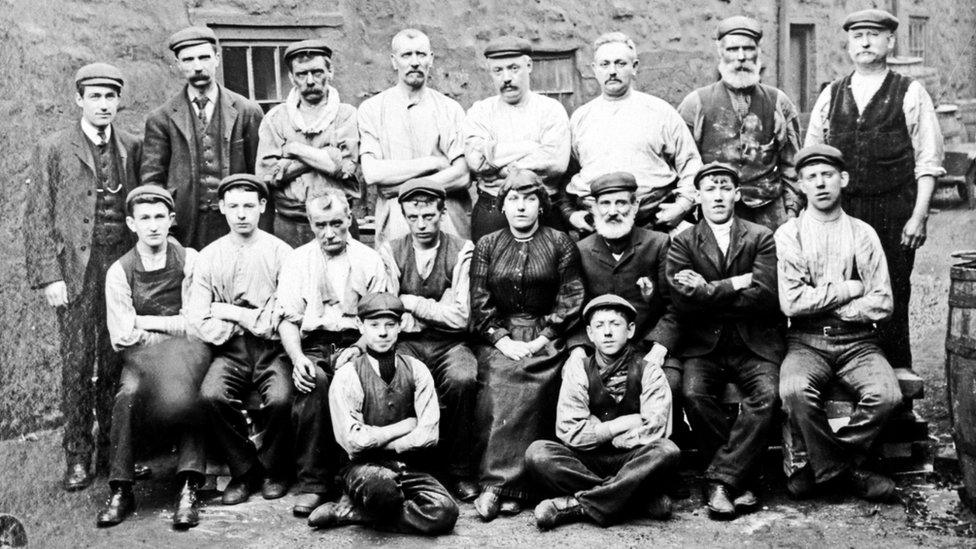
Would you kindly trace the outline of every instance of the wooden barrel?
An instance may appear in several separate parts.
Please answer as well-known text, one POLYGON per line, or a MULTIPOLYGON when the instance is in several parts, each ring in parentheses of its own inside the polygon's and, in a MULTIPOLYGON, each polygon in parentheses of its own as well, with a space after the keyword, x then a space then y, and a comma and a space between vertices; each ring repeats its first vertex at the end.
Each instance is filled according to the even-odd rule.
POLYGON ((976 509, 976 254, 962 256, 969 260, 951 267, 949 297, 949 309, 946 342, 946 373, 948 405, 956 449, 965 488, 960 494, 971 508, 976 509))

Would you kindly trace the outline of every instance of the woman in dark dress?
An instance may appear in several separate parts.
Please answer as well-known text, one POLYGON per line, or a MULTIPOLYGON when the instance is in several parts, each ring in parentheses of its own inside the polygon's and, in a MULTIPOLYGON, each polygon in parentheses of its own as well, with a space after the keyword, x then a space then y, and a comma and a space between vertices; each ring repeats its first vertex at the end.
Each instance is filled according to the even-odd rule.
POLYGON ((483 520, 490 521, 500 514, 518 514, 522 502, 533 497, 524 468, 523 452, 534 439, 553 437, 560 368, 565 357, 565 336, 578 321, 584 294, 579 253, 575 244, 565 233, 540 225, 539 219, 550 206, 545 188, 533 172, 520 171, 508 177, 498 196, 498 206, 506 216, 509 227, 484 236, 476 244, 471 267, 471 319, 473 330, 482 343, 476 349, 481 387, 478 400, 479 423, 486 426, 481 473, 482 492, 475 502, 475 508, 483 520))

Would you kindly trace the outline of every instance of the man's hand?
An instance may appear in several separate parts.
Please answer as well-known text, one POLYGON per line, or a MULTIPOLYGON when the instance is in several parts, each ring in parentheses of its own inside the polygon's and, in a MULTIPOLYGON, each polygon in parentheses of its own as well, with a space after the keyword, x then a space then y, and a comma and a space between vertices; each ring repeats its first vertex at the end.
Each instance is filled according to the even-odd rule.
POLYGON ((675 282, 692 289, 696 289, 703 286, 707 283, 703 277, 695 271, 689 269, 685 269, 675 274, 675 282))
POLYGON ((527 343, 530 346, 531 352, 530 354, 535 354, 542 350, 550 341, 549 339, 543 336, 540 336, 527 343))
POLYGON ((668 351, 667 347, 655 342, 649 352, 644 357, 644 361, 648 363, 651 366, 662 367, 665 361, 668 351))
POLYGON ((303 354, 292 358, 293 369, 292 374, 293 382, 297 390, 301 393, 306 394, 311 392, 315 387, 315 367, 312 361, 303 354))
POLYGON ((334 366, 336 370, 346 365, 351 363, 361 355, 361 351, 357 346, 353 346, 343 349, 336 358, 334 366))
POLYGON ((518 361, 534 353, 529 343, 514 340, 506 336, 495 343, 495 347, 504 355, 512 360, 518 361))
POLYGON ((52 307, 62 307, 68 304, 66 283, 63 281, 58 281, 48 284, 42 289, 47 303, 52 307))
POLYGON ((654 293, 654 284, 649 277, 641 277, 635 282, 641 292, 641 296, 646 302, 650 302, 653 297, 654 293))
POLYGON ((657 224, 664 225, 671 227, 675 226, 684 216, 688 211, 678 200, 672 203, 663 203, 658 206, 658 211, 656 214, 655 221, 657 224))
POLYGON ((746 273, 746 274, 735 276, 730 279, 734 290, 741 290, 749 287, 752 283, 752 273, 746 273))
POLYGON ((405 309, 409 312, 413 312, 422 298, 418 296, 409 294, 403 294, 399 296, 402 303, 405 309))
POLYGON ((901 243, 904 246, 914 250, 922 246, 927 238, 927 216, 913 216, 906 222, 902 232, 901 243))
POLYGON ((591 224, 587 222, 586 217, 588 212, 584 211, 574 211, 569 217, 569 221, 572 226, 581 231, 592 233, 595 232, 595 228, 591 224))

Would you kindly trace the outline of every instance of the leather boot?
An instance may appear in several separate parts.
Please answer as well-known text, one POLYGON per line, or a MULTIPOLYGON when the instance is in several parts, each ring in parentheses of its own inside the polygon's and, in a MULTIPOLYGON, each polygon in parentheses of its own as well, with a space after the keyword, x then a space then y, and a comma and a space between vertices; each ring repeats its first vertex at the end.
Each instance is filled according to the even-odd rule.
POLYGON ((355 505, 347 495, 343 494, 338 502, 327 502, 316 508, 308 517, 308 525, 314 528, 331 528, 348 525, 368 523, 368 519, 361 509, 355 505))
POLYGON ((534 511, 537 527, 541 530, 547 530, 563 524, 578 522, 585 520, 587 516, 582 506, 576 497, 572 496, 567 496, 544 500, 537 505, 534 511))
POLYGON ((173 515, 173 528, 179 530, 185 530, 198 525, 199 521, 198 496, 197 491, 201 483, 199 480, 187 479, 182 486, 175 508, 173 515))
POLYGON ((106 506, 98 513, 95 524, 99 527, 107 527, 114 526, 123 522, 128 515, 134 510, 135 504, 131 483, 119 483, 112 488, 112 492, 106 506))
POLYGON ((706 502, 710 518, 717 520, 730 520, 735 518, 736 511, 731 499, 727 485, 717 482, 709 482, 707 489, 706 502))
POLYGON ((63 487, 66 491, 70 492, 82 490, 88 487, 92 482, 92 475, 90 474, 88 465, 81 462, 72 462, 67 465, 62 481, 63 487))

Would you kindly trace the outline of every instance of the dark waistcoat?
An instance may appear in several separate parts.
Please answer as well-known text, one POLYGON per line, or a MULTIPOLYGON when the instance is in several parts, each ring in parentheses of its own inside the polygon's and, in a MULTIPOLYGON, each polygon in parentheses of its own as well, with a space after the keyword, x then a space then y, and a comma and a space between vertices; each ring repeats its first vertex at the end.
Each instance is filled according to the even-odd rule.
POLYGON ((171 239, 167 245, 166 267, 155 271, 145 271, 135 246, 119 260, 131 289, 133 306, 137 315, 154 316, 173 316, 179 314, 182 307, 182 286, 184 278, 185 249, 171 239))
POLYGON ((602 379, 595 356, 586 362, 586 371, 588 379, 588 389, 590 413, 603 421, 608 421, 624 415, 639 413, 640 407, 641 384, 643 369, 643 359, 639 353, 632 352, 627 367, 626 389, 619 403, 607 389, 602 379))
POLYGON ((218 99, 213 112, 206 127, 202 125, 192 106, 189 111, 194 114, 193 119, 194 144, 196 148, 197 158, 199 163, 197 189, 197 202, 201 210, 212 210, 216 208, 218 203, 217 189, 223 173, 222 162, 222 150, 221 105, 222 97, 218 95, 218 99))
POLYGON ((396 355, 396 372, 390 384, 386 384, 383 380, 373 369, 369 362, 367 355, 361 355, 355 362, 355 367, 364 393, 362 413, 364 424, 374 426, 387 426, 411 417, 416 417, 414 402, 415 385, 410 365, 400 356, 396 355))

